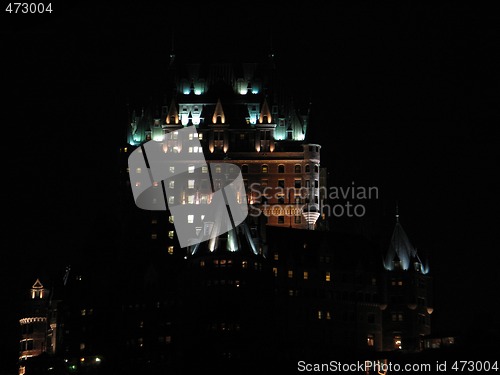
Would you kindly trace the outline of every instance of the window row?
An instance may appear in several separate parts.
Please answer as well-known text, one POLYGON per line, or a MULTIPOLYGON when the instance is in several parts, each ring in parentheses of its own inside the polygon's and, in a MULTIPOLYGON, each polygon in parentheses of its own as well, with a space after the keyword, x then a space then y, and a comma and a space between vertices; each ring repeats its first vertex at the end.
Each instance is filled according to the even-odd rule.
MULTIPOLYGON (((379 303, 379 295, 376 293, 359 293, 343 291, 337 291, 327 290, 320 288, 297 288, 295 289, 289 289, 285 291, 279 291, 277 288, 275 291, 276 295, 282 293, 286 293, 290 297, 295 297, 314 298, 334 300, 341 302, 358 302, 379 303)), ((369 321, 370 324, 374 322, 369 321)))
MULTIPOLYGON (((211 263, 216 268, 218 268, 233 267, 233 263, 234 264, 232 259, 214 259, 211 263)), ((242 269, 248 269, 249 267, 253 267, 253 269, 258 270, 262 270, 262 263, 258 262, 251 262, 244 260, 240 262, 236 262, 239 266, 240 264, 242 269)), ((202 268, 206 266, 207 264, 205 260, 201 260, 199 264, 202 268)))
MULTIPOLYGON (((269 173, 270 169, 269 165, 265 164, 263 164, 260 168, 260 173, 269 173)), ((283 164, 279 164, 277 167, 277 173, 286 173, 286 166, 283 164)), ((294 165, 293 173, 302 173, 302 165, 298 164, 294 165)), ((245 164, 241 165, 241 170, 243 174, 249 173, 249 165, 245 164)), ((304 168, 304 172, 306 173, 310 173, 311 171, 311 167, 308 163, 304 168)), ((319 166, 320 165, 316 164, 313 166, 314 172, 315 173, 319 173, 319 166)))
MULTIPOLYGON (((203 153, 202 148, 194 146, 188 148, 188 153, 203 153)), ((260 168, 260 173, 269 173, 270 171, 269 165, 263 164, 260 168)), ((241 166, 241 171, 244 175, 250 172, 248 163, 241 166)), ((286 169, 284 164, 279 164, 277 167, 277 173, 285 173, 286 169)), ((294 167, 293 173, 302 173, 302 166, 299 164, 295 164, 294 167)), ((215 165, 214 172, 217 173, 222 173, 222 167, 219 165, 215 165)), ((311 173, 311 167, 308 163, 304 169, 304 173, 311 173)), ((196 167, 192 166, 188 166, 188 173, 194 173, 196 167)), ((142 174, 142 168, 138 166, 135 170, 135 174, 142 174)), ((315 164, 313 167, 315 173, 319 173, 319 165, 315 164)), ((169 173, 175 173, 175 166, 169 166, 169 173)), ((202 166, 202 173, 208 173, 208 166, 202 166)), ((229 172, 235 172, 234 167, 230 167, 229 172)), ((127 173, 129 173, 129 168, 127 168, 127 173)))
MULTIPOLYGON (((331 281, 331 272, 327 271, 324 274, 324 281, 329 282, 331 281)), ((287 277, 290 279, 294 278, 294 270, 289 269, 287 272, 287 277)), ((309 278, 309 272, 307 271, 303 271, 302 276, 302 277, 304 280, 308 280, 309 278)), ((278 269, 277 267, 273 267, 273 273, 275 277, 278 277, 278 269)))

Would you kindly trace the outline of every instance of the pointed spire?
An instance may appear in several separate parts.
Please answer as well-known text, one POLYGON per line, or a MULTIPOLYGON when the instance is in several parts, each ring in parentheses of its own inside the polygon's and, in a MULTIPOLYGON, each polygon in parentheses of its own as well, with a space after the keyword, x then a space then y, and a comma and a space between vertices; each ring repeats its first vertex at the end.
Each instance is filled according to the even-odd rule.
POLYGON ((260 115, 259 120, 259 122, 260 124, 264 123, 264 119, 268 119, 266 123, 270 124, 272 121, 271 113, 267 102, 267 98, 265 98, 264 101, 260 115))
POLYGON ((179 117, 175 100, 175 98, 172 98, 168 113, 166 119, 166 124, 169 125, 175 125, 179 123, 179 117))
POLYGON ((392 236, 390 241, 389 248, 387 252, 383 263, 386 270, 393 270, 395 263, 399 263, 399 264, 403 270, 408 270, 411 262, 416 256, 416 250, 411 243, 399 220, 399 209, 396 205, 396 221, 392 236))
POLYGON ((224 124, 225 122, 225 117, 221 102, 219 97, 216 105, 213 116, 212 121, 213 124, 217 124, 218 122, 219 117, 220 119, 220 123, 224 124))
POLYGON ((169 57, 170 57, 170 60, 169 63, 171 67, 174 63, 175 59, 174 40, 174 30, 172 26, 171 39, 171 49, 169 57))

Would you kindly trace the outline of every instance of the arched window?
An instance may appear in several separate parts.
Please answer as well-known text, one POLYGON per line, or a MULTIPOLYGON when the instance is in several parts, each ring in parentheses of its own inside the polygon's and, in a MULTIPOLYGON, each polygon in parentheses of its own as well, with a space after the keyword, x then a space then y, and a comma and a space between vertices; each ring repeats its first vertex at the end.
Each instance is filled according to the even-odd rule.
POLYGON ((310 166, 308 163, 305 167, 305 172, 308 173, 310 172, 310 166))
POLYGON ((314 167, 314 171, 315 173, 319 173, 319 165, 316 164, 314 167))
POLYGON ((247 164, 243 164, 245 165, 242 165, 241 169, 242 173, 248 173, 248 170, 249 168, 247 164))
POLYGON ((285 166, 283 164, 279 164, 281 165, 278 165, 278 173, 285 173, 285 166))
POLYGON ((300 164, 296 164, 294 168, 294 172, 297 173, 301 173, 301 166, 300 164))
POLYGON ((261 171, 263 173, 268 173, 268 165, 264 164, 263 166, 262 164, 261 171))

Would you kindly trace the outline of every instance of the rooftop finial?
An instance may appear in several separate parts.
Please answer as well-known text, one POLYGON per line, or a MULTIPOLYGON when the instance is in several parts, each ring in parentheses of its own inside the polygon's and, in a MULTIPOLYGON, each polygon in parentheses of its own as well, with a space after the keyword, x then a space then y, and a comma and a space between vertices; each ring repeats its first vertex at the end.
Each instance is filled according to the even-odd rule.
POLYGON ((171 66, 174 62, 175 58, 174 41, 174 29, 172 26, 171 39, 171 44, 170 61, 171 66))

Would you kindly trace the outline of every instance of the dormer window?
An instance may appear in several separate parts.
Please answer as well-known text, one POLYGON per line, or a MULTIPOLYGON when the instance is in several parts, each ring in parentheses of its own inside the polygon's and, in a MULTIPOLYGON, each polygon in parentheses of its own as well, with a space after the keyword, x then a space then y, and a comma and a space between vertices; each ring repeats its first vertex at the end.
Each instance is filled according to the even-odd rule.
POLYGON ((40 281, 37 279, 35 283, 32 287, 31 292, 31 298, 34 299, 43 299, 44 297, 44 288, 40 281))

